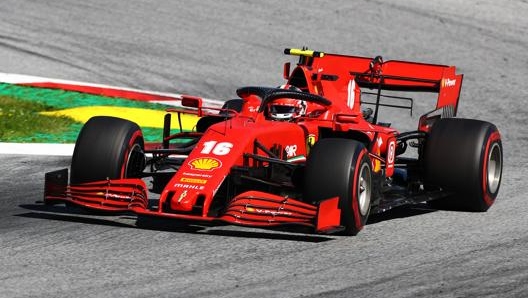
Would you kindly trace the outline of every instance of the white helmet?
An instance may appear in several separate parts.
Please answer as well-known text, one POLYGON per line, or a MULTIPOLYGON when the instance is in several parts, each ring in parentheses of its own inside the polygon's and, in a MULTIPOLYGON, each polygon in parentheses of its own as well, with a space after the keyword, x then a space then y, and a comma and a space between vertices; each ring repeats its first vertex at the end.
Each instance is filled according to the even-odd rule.
MULTIPOLYGON (((281 98, 271 102, 268 107, 269 115, 272 120, 285 121, 290 121, 294 119, 304 115, 306 111, 306 103, 302 100, 295 99, 289 98, 281 98)), ((299 88, 291 85, 283 85, 278 88, 282 89, 291 90, 302 92, 299 88)))

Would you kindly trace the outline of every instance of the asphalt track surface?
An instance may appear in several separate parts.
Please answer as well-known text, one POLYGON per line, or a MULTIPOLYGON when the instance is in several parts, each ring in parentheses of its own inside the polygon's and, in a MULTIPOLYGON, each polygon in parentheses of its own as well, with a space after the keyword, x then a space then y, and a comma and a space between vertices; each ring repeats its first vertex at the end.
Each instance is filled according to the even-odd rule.
MULTIPOLYGON (((281 64, 291 58, 281 55, 282 48, 306 45, 318 50, 367 56, 383 55, 385 59, 401 59, 455 65, 465 74, 459 116, 486 120, 494 123, 501 129, 505 154, 503 180, 498 200, 486 214, 429 210, 424 208, 403 208, 373 218, 357 237, 327 236, 226 226, 204 228, 190 225, 148 225, 139 229, 132 216, 100 216, 71 212, 62 207, 44 208, 41 203, 44 172, 69 166, 69 157, 0 155, 0 297, 372 297, 526 297, 528 290, 528 214, 526 174, 528 135, 528 54, 528 1, 422 1, 418 0, 382 1, 185 1, 108 1, 104 0, 68 1, 3 0, 0 6, 0 71, 226 99, 234 96, 236 88, 246 85, 276 85, 281 83, 281 64)), ((407 122, 416 125, 418 112, 407 122)))

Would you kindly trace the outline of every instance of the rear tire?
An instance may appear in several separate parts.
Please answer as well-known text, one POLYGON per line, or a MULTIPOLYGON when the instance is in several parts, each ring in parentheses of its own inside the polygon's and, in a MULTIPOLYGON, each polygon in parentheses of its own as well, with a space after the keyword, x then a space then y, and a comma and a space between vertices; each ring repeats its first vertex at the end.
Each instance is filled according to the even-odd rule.
POLYGON ((468 211, 484 212, 489 209, 496 199, 500 186, 502 174, 502 165, 503 159, 501 137, 496 126, 488 122, 470 119, 447 118, 438 120, 434 125, 427 140, 424 152, 425 177, 427 183, 454 193, 451 197, 430 202, 432 206, 444 209, 452 209, 468 211))
POLYGON ((109 179, 134 178, 139 177, 145 166, 144 145, 143 135, 139 126, 135 123, 124 119, 105 116, 96 116, 88 120, 79 133, 72 158, 70 184, 76 184, 109 179))
POLYGON ((304 200, 312 203, 338 196, 341 213, 341 224, 345 229, 343 233, 347 235, 356 235, 366 223, 370 210, 372 190, 372 177, 371 162, 366 149, 362 143, 353 140, 343 139, 322 139, 316 143, 311 150, 306 165, 304 195, 304 200))

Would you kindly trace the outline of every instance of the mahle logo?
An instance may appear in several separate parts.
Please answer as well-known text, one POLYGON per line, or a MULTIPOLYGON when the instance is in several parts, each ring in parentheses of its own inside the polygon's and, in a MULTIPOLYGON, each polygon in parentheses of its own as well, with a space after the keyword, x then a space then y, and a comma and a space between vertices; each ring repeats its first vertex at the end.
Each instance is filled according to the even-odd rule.
POLYGON ((190 165, 192 169, 199 170, 211 171, 217 168, 221 168, 221 161, 215 158, 197 158, 190 161, 189 164, 190 165))

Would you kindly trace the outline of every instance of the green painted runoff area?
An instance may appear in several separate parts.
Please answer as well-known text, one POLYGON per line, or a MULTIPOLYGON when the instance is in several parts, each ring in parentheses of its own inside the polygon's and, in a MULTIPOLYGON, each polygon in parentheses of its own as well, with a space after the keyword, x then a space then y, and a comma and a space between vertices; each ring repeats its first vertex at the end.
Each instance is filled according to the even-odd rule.
MULTIPOLYGON (((138 108, 163 111, 168 107, 164 105, 153 103, 93 95, 56 89, 39 88, 0 83, 0 142, 65 143, 74 143, 83 124, 65 116, 52 116, 39 113, 80 107, 99 106, 111 106, 138 108)), ((142 128, 146 142, 161 142, 162 128, 142 128)))

